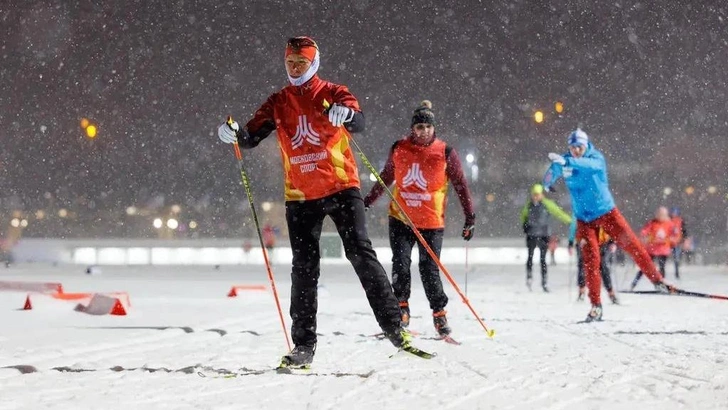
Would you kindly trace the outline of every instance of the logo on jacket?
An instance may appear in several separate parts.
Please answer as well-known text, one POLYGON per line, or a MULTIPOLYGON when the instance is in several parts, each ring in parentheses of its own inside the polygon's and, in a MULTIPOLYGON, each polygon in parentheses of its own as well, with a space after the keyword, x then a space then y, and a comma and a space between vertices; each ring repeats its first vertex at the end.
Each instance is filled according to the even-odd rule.
POLYGON ((314 131, 311 123, 307 121, 307 115, 298 115, 298 123, 297 127, 296 132, 292 139, 292 148, 295 149, 301 147, 305 141, 312 145, 320 146, 321 142, 319 134, 314 131))
POLYGON ((426 190, 428 184, 421 170, 419 163, 413 163, 411 167, 407 172, 402 182, 404 188, 406 188, 414 184, 419 188, 423 190, 426 190))

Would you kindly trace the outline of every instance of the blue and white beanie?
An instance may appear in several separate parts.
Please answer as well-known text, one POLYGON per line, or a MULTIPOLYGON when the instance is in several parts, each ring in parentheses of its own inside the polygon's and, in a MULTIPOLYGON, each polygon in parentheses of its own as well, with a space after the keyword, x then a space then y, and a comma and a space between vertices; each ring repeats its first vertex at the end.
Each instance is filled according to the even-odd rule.
POLYGON ((589 139, 587 134, 579 128, 578 128, 570 134, 568 138, 568 145, 573 146, 580 145, 587 146, 589 139))

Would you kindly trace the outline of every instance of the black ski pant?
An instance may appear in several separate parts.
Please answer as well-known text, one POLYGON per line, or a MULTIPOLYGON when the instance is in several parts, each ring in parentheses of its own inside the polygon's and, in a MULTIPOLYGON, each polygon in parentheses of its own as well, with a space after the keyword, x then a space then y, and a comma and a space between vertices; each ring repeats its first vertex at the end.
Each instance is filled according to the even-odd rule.
MULTIPOLYGON (((448 302, 448 298, 444 292, 438 265, 430 256, 426 249, 417 239, 410 227, 398 219, 389 217, 389 239, 392 252, 392 284, 396 298, 401 302, 408 302, 411 292, 411 255, 414 244, 418 243, 419 255, 419 274, 431 309, 435 312, 443 310, 448 302)), ((420 233, 435 254, 439 259, 443 241, 444 229, 419 229, 420 233)))
MULTIPOLYGON (((664 255, 651 255, 653 262, 657 262, 658 267, 659 271, 663 278, 665 277, 665 269, 668 256, 664 255)), ((637 274, 632 283, 633 288, 641 278, 644 273, 640 270, 637 274)))
POLYGON ((540 262, 542 281, 542 286, 547 286, 547 266, 546 259, 549 237, 547 236, 532 236, 528 235, 526 239, 526 243, 528 251, 528 255, 526 263, 526 271, 528 280, 532 278, 533 258, 535 249, 538 248, 540 252, 540 262))
POLYGON ((319 243, 324 218, 328 216, 332 219, 342 240, 346 257, 351 263, 361 283, 378 324, 386 334, 399 332, 401 319, 398 302, 394 295, 391 284, 384 268, 378 260, 367 233, 364 203, 359 188, 350 188, 320 199, 304 201, 286 201, 286 216, 292 250, 291 295, 290 313, 292 321, 292 338, 295 345, 313 345, 317 342, 316 327, 318 281, 320 274, 320 248, 319 243))
MULTIPOLYGON (((608 292, 612 292, 613 288, 611 277, 611 271, 608 260, 609 244, 604 244, 600 245, 600 262, 601 260, 600 271, 601 277, 605 288, 608 292)), ((579 287, 582 288, 586 287, 586 281, 581 254, 581 250, 579 246, 576 246, 577 258, 577 282, 579 287)))

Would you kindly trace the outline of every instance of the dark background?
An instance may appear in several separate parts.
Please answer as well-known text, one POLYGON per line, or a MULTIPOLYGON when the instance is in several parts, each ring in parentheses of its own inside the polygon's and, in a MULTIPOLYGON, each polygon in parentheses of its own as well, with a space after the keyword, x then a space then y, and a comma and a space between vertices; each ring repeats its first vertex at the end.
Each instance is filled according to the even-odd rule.
MULTIPOLYGON (((476 181, 467 167, 478 215, 477 236, 519 236, 518 214, 530 185, 539 180, 548 165, 547 152, 565 150, 567 133, 580 124, 609 159, 611 183, 618 205, 637 229, 651 217, 657 205, 680 206, 695 237, 705 242, 726 242, 728 145, 728 6, 720 2, 616 1, 395 1, 313 2, 291 1, 17 1, 0 1, 0 210, 3 226, 13 217, 27 218, 26 237, 153 237, 161 234, 150 226, 152 218, 173 215, 182 222, 178 237, 232 237, 252 235, 248 209, 231 149, 217 140, 216 128, 229 113, 244 123, 268 95, 287 84, 282 58, 287 37, 308 34, 317 40, 323 57, 319 74, 327 80, 348 85, 361 102, 369 131, 356 137, 369 159, 380 168, 393 141, 407 133, 412 110, 425 98, 433 101, 439 136, 457 148, 462 158, 473 152, 479 171, 476 181), (88 139, 78 123, 84 117, 100 128, 96 139, 88 139), (562 100, 567 110, 560 119, 553 115, 553 103, 562 100), (533 121, 534 110, 542 108, 547 119, 539 126, 533 121), (193 219, 199 224, 193 231, 187 223, 193 219)), ((272 202, 263 218, 283 227, 281 165, 274 137, 246 156, 257 202, 272 202)), ((384 198, 371 215, 370 228, 376 236, 386 235, 384 198)), ((463 216, 455 199, 451 198, 448 234, 457 235, 463 216)), ((553 197, 568 209, 568 198, 561 183, 553 197)), ((361 167, 365 192, 371 186, 366 169, 361 167)))

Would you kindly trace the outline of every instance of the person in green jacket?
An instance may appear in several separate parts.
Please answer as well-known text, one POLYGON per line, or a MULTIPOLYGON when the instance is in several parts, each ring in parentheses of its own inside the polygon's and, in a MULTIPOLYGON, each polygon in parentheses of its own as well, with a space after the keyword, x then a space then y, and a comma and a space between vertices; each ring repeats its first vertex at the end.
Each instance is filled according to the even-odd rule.
POLYGON ((526 236, 526 243, 528 251, 528 255, 526 263, 526 269, 527 277, 526 284, 531 291, 533 260, 534 251, 538 246, 540 253, 540 261, 542 280, 542 287, 544 292, 549 292, 547 284, 547 270, 546 257, 549 238, 551 235, 550 224, 550 217, 553 216, 561 222, 567 225, 571 223, 571 216, 562 209, 552 200, 544 197, 544 187, 540 184, 534 184, 530 190, 530 199, 524 206, 521 211, 521 220, 523 231, 526 236))

